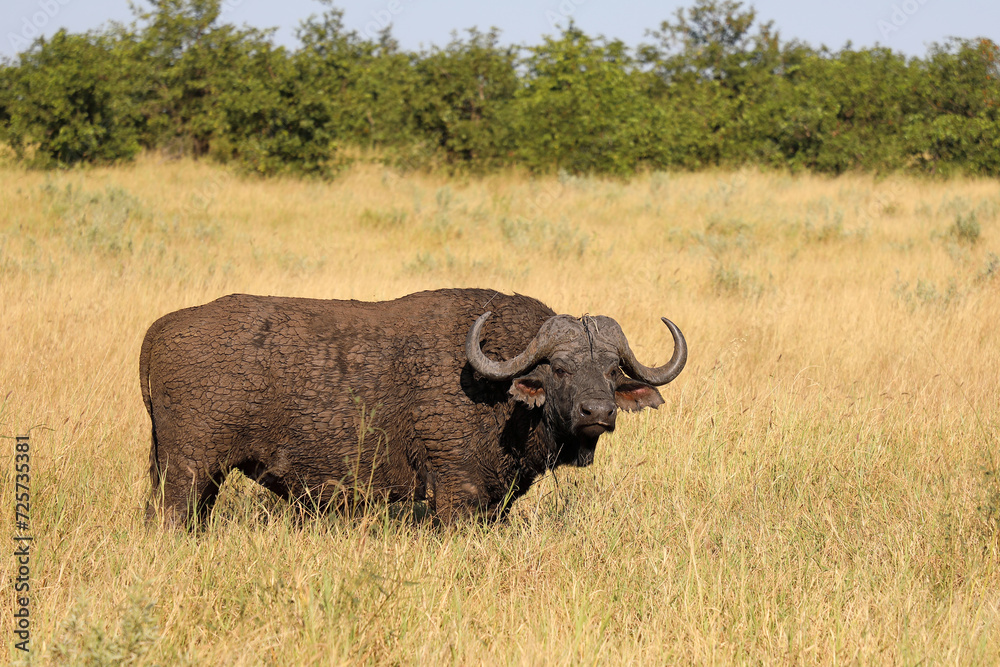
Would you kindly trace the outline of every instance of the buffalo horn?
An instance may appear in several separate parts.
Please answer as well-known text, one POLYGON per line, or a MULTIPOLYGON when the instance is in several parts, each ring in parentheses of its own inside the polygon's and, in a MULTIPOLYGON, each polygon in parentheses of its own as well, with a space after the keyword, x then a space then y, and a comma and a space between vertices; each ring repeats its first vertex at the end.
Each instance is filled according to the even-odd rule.
POLYGON ((480 345, 482 327, 492 313, 488 310, 478 318, 468 333, 465 347, 468 360, 474 369, 483 377, 490 380, 501 381, 510 379, 532 366, 547 354, 547 350, 543 349, 540 338, 537 334, 522 352, 512 359, 500 362, 488 358, 482 351, 480 345))
POLYGON ((687 360, 687 347, 686 342, 679 328, 672 322, 663 316, 661 319, 668 328, 673 338, 674 350, 671 359, 664 365, 653 368, 648 367, 637 361, 623 333, 619 336, 618 349, 622 365, 631 377, 654 386, 667 384, 677 377, 684 367, 687 360))

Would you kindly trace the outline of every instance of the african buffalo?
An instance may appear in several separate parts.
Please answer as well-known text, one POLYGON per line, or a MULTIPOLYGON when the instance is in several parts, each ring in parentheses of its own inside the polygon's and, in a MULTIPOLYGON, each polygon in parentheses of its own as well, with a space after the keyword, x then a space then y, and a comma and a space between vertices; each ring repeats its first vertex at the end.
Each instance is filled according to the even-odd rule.
POLYGON ((634 411, 664 403, 656 387, 674 380, 686 364, 687 346, 677 326, 663 318, 673 338, 673 355, 665 365, 650 369, 637 361, 619 325, 608 317, 558 315, 536 299, 481 289, 453 289, 415 293, 386 303, 233 295, 163 316, 148 329, 142 345, 139 364, 142 395, 152 423, 150 474, 153 489, 146 520, 159 516, 171 525, 192 525, 206 516, 226 475, 235 468, 282 497, 329 505, 377 495, 390 501, 423 500, 442 522, 477 512, 496 519, 546 471, 562 464, 590 465, 600 435, 615 429, 617 409, 634 411))

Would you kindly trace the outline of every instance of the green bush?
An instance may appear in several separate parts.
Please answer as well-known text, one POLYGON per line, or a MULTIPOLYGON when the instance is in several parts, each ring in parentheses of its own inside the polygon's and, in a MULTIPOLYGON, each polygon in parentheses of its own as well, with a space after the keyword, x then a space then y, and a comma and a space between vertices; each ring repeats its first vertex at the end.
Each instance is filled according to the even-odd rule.
POLYGON ((418 58, 415 64, 419 93, 413 101, 417 135, 444 152, 449 164, 464 163, 476 165, 481 168, 509 164, 513 147, 512 127, 513 99, 520 86, 517 74, 517 51, 514 47, 500 48, 498 32, 481 33, 472 29, 466 42, 455 38, 445 49, 434 49, 418 58))
POLYGON ((533 170, 563 169, 572 173, 595 172, 626 174, 635 170, 648 152, 647 144, 651 135, 648 129, 653 107, 648 97, 641 94, 640 78, 634 73, 633 63, 623 43, 591 39, 571 24, 559 38, 547 38, 542 46, 530 48, 525 62, 526 72, 524 85, 517 95, 514 130, 519 160, 533 170))
POLYGON ((632 50, 619 41, 589 36, 572 24, 535 47, 501 47, 498 33, 472 30, 443 47, 420 52, 401 51, 388 29, 370 38, 344 28, 343 12, 324 0, 325 11, 301 23, 298 49, 274 46, 271 31, 239 28, 220 22, 220 0, 149 0, 133 24, 80 35, 59 32, 49 40, 39 39, 16 62, 0 66, 0 136, 25 162, 44 167, 126 160, 145 148, 235 162, 255 174, 295 173, 331 176, 363 154, 407 169, 436 165, 479 171, 517 164, 533 171, 628 175, 638 170, 755 165, 833 173, 855 170, 1000 175, 1000 47, 989 39, 953 40, 930 48, 925 58, 909 58, 885 48, 818 50, 796 41, 782 43, 775 28, 736 0, 697 0, 651 32, 652 42, 632 50))
POLYGON ((139 106, 145 81, 131 75, 132 66, 121 43, 107 35, 74 35, 59 30, 50 40, 39 39, 21 58, 17 67, 5 68, 4 135, 17 154, 36 166, 50 167, 71 165, 80 162, 103 164, 131 158, 141 149, 140 139, 145 119, 139 106))

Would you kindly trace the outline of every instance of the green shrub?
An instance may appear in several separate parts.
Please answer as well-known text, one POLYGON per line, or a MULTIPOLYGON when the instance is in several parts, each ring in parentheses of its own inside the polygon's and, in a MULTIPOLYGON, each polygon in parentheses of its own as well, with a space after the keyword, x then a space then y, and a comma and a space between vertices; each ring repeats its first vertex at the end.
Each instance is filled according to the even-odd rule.
POLYGON ((980 236, 981 230, 977 215, 974 210, 966 214, 959 213, 956 217, 955 221, 949 231, 951 236, 959 241, 973 245, 978 242, 980 236))
POLYGON ((443 47, 415 53, 401 50, 388 29, 367 38, 344 27, 343 12, 324 0, 325 11, 304 21, 297 32, 302 45, 293 51, 273 44, 273 31, 234 27, 221 21, 221 0, 149 0, 133 25, 77 35, 64 32, 37 41, 14 63, 0 66, 0 139, 32 165, 49 167, 128 160, 144 147, 235 163, 255 174, 297 173, 331 177, 363 155, 406 171, 418 168, 483 171, 517 164, 531 171, 628 175, 640 170, 755 165, 838 174, 850 170, 1000 175, 1000 46, 988 39, 954 40, 930 48, 925 58, 910 58, 882 47, 828 51, 794 41, 782 43, 775 28, 735 0, 698 0, 650 33, 653 41, 633 49, 616 40, 589 36, 573 24, 533 47, 501 46, 499 33, 471 31, 443 47))
POLYGON ((74 35, 61 30, 49 40, 39 39, 30 50, 21 55, 19 65, 5 71, 7 93, 5 97, 6 137, 18 156, 35 166, 47 167, 66 166, 81 162, 101 164, 131 159, 141 148, 140 138, 144 120, 140 104, 145 84, 140 73, 136 73, 121 42, 106 35, 74 35))

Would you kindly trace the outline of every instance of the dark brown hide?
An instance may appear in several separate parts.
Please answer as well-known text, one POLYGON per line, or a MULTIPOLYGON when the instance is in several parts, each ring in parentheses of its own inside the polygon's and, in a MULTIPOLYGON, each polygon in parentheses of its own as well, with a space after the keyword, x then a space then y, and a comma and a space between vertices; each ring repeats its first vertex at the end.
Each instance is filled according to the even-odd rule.
MULTIPOLYGON (((518 382, 487 380, 476 373, 466 359, 465 344, 470 327, 485 310, 493 311, 480 347, 490 359, 507 360, 519 355, 555 312, 535 299, 483 289, 426 291, 383 303, 233 295, 166 315, 149 327, 139 356, 142 394, 153 425, 150 470, 153 493, 146 515, 155 519, 160 500, 165 521, 179 526, 207 514, 226 475, 236 468, 277 494, 324 506, 349 502, 359 494, 397 500, 425 500, 442 521, 479 511, 495 518, 545 470, 561 463, 589 464, 598 435, 613 428, 613 414, 589 420, 576 435, 571 424, 549 413, 558 407, 557 387, 546 359, 534 367, 536 389, 548 392, 549 410, 537 408, 516 393, 518 382), (585 452, 573 438, 585 439, 585 452)), ((633 382, 622 375, 616 359, 601 362, 614 367, 614 382, 633 382)), ((619 406, 632 410, 657 403, 651 399, 628 407, 619 400, 619 406)))

